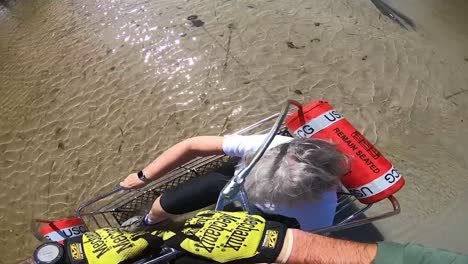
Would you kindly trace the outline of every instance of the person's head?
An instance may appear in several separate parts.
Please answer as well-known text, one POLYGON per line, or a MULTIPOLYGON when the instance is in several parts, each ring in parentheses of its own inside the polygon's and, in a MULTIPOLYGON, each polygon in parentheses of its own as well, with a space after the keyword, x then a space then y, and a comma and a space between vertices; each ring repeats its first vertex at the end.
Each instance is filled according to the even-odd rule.
MULTIPOLYGON (((338 150, 334 144, 323 140, 303 138, 298 138, 284 144, 279 145, 266 151, 262 157, 247 177, 244 185, 250 201, 256 203, 269 203, 289 205, 295 205, 307 202, 318 200, 324 192, 335 190, 342 176, 349 172, 350 167, 348 157, 338 150)), ((254 153, 249 153, 244 158, 241 165, 245 165, 249 163, 253 157, 254 153)))

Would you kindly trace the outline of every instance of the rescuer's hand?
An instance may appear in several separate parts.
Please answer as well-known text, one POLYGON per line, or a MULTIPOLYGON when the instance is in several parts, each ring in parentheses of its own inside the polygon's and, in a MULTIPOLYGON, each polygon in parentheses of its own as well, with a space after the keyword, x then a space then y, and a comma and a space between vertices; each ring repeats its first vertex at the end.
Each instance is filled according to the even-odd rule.
POLYGON ((159 231, 149 232, 145 232, 129 233, 116 228, 104 228, 91 232, 86 232, 83 236, 72 238, 66 241, 65 250, 71 263, 75 264, 78 263, 96 264, 113 263, 129 263, 148 256, 159 253, 164 242, 159 235, 159 231))
POLYGON ((187 220, 183 230, 177 233, 171 232, 166 232, 162 235, 166 245, 181 250, 222 263, 235 260, 243 259, 243 263, 274 263, 281 251, 286 233, 287 227, 281 223, 266 221, 263 217, 256 215, 249 215, 245 212, 230 212, 204 211, 199 213, 193 218, 187 220))

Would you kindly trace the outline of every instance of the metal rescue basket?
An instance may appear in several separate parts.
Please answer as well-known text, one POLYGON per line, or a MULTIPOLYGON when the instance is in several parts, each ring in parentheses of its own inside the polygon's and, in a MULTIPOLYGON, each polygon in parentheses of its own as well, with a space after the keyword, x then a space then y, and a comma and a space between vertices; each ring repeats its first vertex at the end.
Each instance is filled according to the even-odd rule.
MULTIPOLYGON (((84 203, 76 211, 77 217, 81 218, 89 230, 106 227, 120 227, 125 221, 134 216, 143 214, 148 211, 152 203, 165 191, 175 187, 192 178, 198 177, 233 164, 234 160, 224 155, 196 158, 177 168, 139 190, 127 191, 118 188, 84 203)), ((289 105, 301 106, 296 102, 290 100, 281 112, 275 114, 234 133, 240 135, 263 134, 268 133, 266 140, 257 152, 249 165, 232 178, 226 185, 220 195, 215 210, 222 210, 227 205, 235 201, 239 202, 245 211, 255 212, 248 202, 248 198, 243 188, 243 181, 255 164, 261 157, 273 139, 275 135, 291 136, 284 124, 285 119, 289 112, 289 105), (274 122, 273 127, 268 128, 274 122)), ((310 231, 314 233, 327 234, 341 230, 351 228, 396 215, 400 212, 399 202, 393 195, 385 199, 389 201, 388 211, 370 216, 363 214, 375 204, 363 204, 342 185, 338 194, 338 204, 335 215, 334 225, 310 231)), ((163 255, 151 260, 146 260, 137 263, 164 263, 173 258, 180 252, 171 249, 163 250, 163 255)))

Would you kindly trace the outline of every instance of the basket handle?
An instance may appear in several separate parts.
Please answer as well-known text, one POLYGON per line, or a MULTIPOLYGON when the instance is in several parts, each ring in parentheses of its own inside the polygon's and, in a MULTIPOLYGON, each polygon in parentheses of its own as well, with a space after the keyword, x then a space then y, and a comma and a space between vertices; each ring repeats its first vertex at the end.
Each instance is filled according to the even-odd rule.
MULTIPOLYGON (((77 217, 83 220, 82 215, 82 211, 87 207, 107 197, 120 191, 124 190, 124 188, 120 186, 116 187, 112 190, 93 199, 86 202, 82 204, 78 207, 75 212, 77 217)), ((87 227, 85 222, 83 221, 84 226, 88 231, 88 227, 87 227)))

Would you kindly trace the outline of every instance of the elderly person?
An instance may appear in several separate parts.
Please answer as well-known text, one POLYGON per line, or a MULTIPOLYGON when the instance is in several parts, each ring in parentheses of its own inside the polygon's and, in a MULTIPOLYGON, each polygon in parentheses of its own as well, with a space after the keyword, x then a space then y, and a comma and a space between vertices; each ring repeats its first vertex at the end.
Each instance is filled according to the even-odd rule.
MULTIPOLYGON (((302 230, 311 230, 331 225, 333 222, 337 201, 336 191, 341 177, 349 171, 349 163, 347 157, 337 149, 334 144, 323 140, 311 139, 299 139, 276 135, 268 149, 247 177, 244 185, 250 201, 260 209, 265 215, 278 215, 296 219, 302 230)), ((119 184, 126 189, 135 189, 143 187, 152 181, 161 177, 173 169, 198 156, 205 156, 225 154, 229 156, 238 157, 242 159, 237 168, 239 170, 250 161, 256 151, 266 139, 266 135, 243 136, 237 135, 228 135, 223 137, 217 136, 204 136, 189 138, 173 146, 167 150, 155 160, 139 172, 131 174, 119 184)), ((123 227, 130 231, 146 230, 151 229, 155 225, 173 216, 193 211, 215 203, 221 190, 234 174, 234 170, 230 172, 218 173, 212 173, 192 179, 182 184, 158 197, 147 215, 133 218, 126 222, 123 227)))

